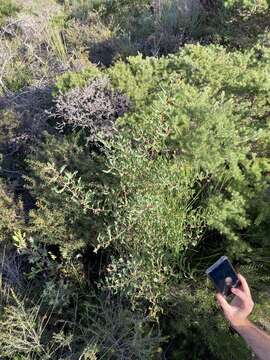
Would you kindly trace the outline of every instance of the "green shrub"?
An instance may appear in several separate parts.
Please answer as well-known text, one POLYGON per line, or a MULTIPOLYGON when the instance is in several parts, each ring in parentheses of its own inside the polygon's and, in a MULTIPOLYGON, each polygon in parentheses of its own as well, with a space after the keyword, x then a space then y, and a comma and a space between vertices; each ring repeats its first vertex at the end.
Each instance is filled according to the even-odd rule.
MULTIPOLYGON (((194 350, 199 359, 208 356, 223 358, 219 351, 221 339, 226 338, 226 344, 222 344, 225 355, 229 348, 235 349, 235 358, 245 358, 250 355, 243 343, 231 336, 223 321, 215 315, 216 309, 208 292, 199 290, 207 284, 203 272, 217 257, 225 253, 235 262, 251 265, 257 261, 265 271, 265 259, 269 253, 267 245, 269 222, 268 190, 269 186, 269 119, 268 100, 270 89, 268 71, 270 55, 269 48, 258 44, 252 50, 229 52, 218 46, 187 46, 178 54, 158 59, 131 57, 127 63, 119 62, 109 69, 100 72, 108 76, 114 87, 127 94, 134 103, 133 111, 118 120, 118 131, 109 142, 101 142, 99 150, 82 146, 81 134, 68 134, 58 138, 47 135, 41 148, 31 155, 29 184, 32 194, 37 200, 37 208, 31 211, 28 231, 42 243, 59 245, 61 254, 67 259, 79 250, 94 248, 97 254, 105 248, 113 256, 100 266, 106 279, 98 280, 99 286, 125 298, 135 312, 142 311, 153 319, 172 316, 175 296, 189 309, 186 313, 178 314, 167 332, 176 334, 186 340, 175 349, 175 357, 185 354, 196 340, 190 334, 194 333, 203 338, 203 348, 194 350), (204 312, 205 307, 213 317, 213 329, 209 338, 210 326, 204 312), (196 322, 190 325, 183 318, 190 310, 190 318, 196 312, 196 322), (235 340, 237 349, 231 345, 235 340), (254 231, 261 235, 257 238, 254 231)), ((263 279, 263 270, 254 270, 259 279, 263 279)), ((84 75, 77 74, 76 82, 84 81, 84 75)))
MULTIPOLYGON (((3 242, 8 243, 9 246, 12 241, 12 235, 18 228, 23 227, 24 219, 23 205, 19 200, 16 205, 14 197, 11 190, 6 186, 0 178, 0 241, 3 247, 3 242)), ((0 170, 1 172, 1 167, 0 170)))
POLYGON ((18 131, 20 127, 20 123, 17 115, 16 112, 9 110, 1 110, 0 113, 0 151, 3 153, 8 153, 12 150, 13 150, 14 143, 16 139, 18 136, 18 131))
POLYGON ((260 7, 264 8, 268 5, 268 1, 266 0, 261 0, 257 1, 255 0, 240 0, 242 1, 236 0, 225 0, 224 3, 225 7, 228 8, 236 8, 242 7, 248 9, 257 8, 255 7, 260 7))
MULTIPOLYGON (((151 257, 153 264, 159 263, 165 267, 175 268, 186 249, 194 247, 205 237, 205 231, 210 228, 218 230, 220 234, 227 237, 226 251, 233 257, 244 257, 250 245, 244 243, 239 235, 239 229, 247 228, 251 222, 248 215, 249 202, 267 189, 267 178, 263 175, 269 166, 266 161, 256 160, 255 155, 250 154, 250 144, 241 142, 241 139, 256 136, 248 126, 242 126, 242 130, 237 130, 236 126, 239 122, 239 117, 234 114, 232 104, 210 100, 208 91, 198 92, 188 85, 182 86, 178 84, 175 89, 175 93, 166 94, 152 106, 152 113, 141 114, 132 127, 127 127, 127 135, 121 134, 114 145, 112 159, 109 154, 110 163, 114 165, 111 170, 120 180, 118 189, 112 192, 111 213, 115 221, 110 231, 110 239, 116 241, 115 247, 123 248, 128 253, 136 254, 141 260, 146 259, 145 270, 151 257), (136 139, 135 147, 128 135, 136 139), (118 194, 124 194, 123 200, 118 194)), ((104 233, 104 245, 110 240, 104 233)), ((177 277, 181 277, 180 271, 177 277)))
POLYGON ((0 26, 2 26, 4 24, 6 16, 7 17, 9 17, 13 15, 20 10, 18 6, 15 4, 13 0, 2 0, 0 4, 0 26))
POLYGON ((119 89, 128 95, 131 100, 135 103, 136 109, 147 104, 149 105, 157 95, 157 89, 160 90, 163 86, 167 86, 170 81, 166 67, 168 60, 164 58, 161 60, 149 57, 145 59, 140 55, 138 56, 128 58, 128 62, 121 61, 117 62, 114 66, 108 69, 107 73, 114 87, 119 89))
POLYGON ((97 77, 101 76, 101 73, 97 67, 93 65, 91 65, 85 69, 81 72, 67 72, 57 78, 53 92, 55 96, 60 92, 63 94, 72 89, 77 87, 82 88, 86 85, 88 81, 97 77))
POLYGON ((16 92, 31 84, 33 77, 33 75, 27 64, 19 59, 17 59, 8 65, 8 71, 6 71, 6 75, 4 77, 4 84, 7 89, 13 92, 16 92))
POLYGON ((39 238, 41 242, 59 245, 62 252, 64 253, 81 248, 87 244, 96 246, 96 238, 97 234, 96 229, 101 220, 100 212, 95 212, 91 204, 93 196, 101 199, 103 195, 99 191, 98 179, 103 178, 104 160, 97 158, 93 153, 93 156, 88 156, 90 150, 86 147, 81 145, 80 135, 72 134, 62 138, 56 138, 48 134, 44 140, 44 144, 31 156, 30 166, 32 173, 28 179, 29 183, 29 188, 32 194, 37 200, 38 209, 30 211, 30 232, 39 238), (93 189, 89 189, 81 183, 87 179, 96 184, 93 189), (80 168, 81 180, 75 175, 80 168), (62 186, 66 187, 67 192, 62 192, 62 186), (61 211, 58 210, 60 205, 61 211))

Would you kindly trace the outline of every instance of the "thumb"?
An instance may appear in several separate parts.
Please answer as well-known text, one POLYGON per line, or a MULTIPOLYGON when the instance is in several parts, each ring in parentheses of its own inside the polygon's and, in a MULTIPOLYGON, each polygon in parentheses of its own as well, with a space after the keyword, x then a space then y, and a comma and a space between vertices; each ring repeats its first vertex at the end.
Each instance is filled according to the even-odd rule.
POLYGON ((219 304, 222 308, 224 312, 228 312, 229 311, 231 307, 229 303, 227 301, 223 296, 221 293, 217 293, 216 296, 217 300, 219 304))

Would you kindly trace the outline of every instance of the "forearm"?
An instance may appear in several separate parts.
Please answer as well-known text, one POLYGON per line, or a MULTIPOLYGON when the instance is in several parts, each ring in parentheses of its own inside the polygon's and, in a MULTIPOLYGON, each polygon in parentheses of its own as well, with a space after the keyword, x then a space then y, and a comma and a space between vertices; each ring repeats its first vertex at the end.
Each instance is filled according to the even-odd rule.
POLYGON ((249 345, 260 360, 270 360, 270 337, 268 334, 261 330, 257 327, 251 322, 247 320, 243 323, 243 324, 235 326, 234 327, 234 328, 244 339, 247 343, 249 345))

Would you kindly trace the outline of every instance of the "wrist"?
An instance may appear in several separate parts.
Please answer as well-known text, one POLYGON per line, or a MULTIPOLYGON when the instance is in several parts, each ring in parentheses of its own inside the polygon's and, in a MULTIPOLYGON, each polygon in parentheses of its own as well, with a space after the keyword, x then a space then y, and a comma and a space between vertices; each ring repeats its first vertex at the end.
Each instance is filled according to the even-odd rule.
POLYGON ((245 329, 252 326, 252 324, 247 318, 245 319, 238 319, 234 321, 231 321, 231 325, 235 331, 240 332, 245 329))

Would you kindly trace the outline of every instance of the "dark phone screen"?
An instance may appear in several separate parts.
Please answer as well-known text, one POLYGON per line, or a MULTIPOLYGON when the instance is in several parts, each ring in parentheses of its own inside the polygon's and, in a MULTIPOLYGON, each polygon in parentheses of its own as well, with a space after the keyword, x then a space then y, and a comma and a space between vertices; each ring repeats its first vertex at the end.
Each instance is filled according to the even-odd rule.
POLYGON ((232 266, 228 260, 229 259, 226 259, 223 261, 208 274, 213 281, 217 289, 225 296, 229 296, 231 293, 231 289, 232 287, 236 287, 238 284, 238 279, 237 275, 232 266))

